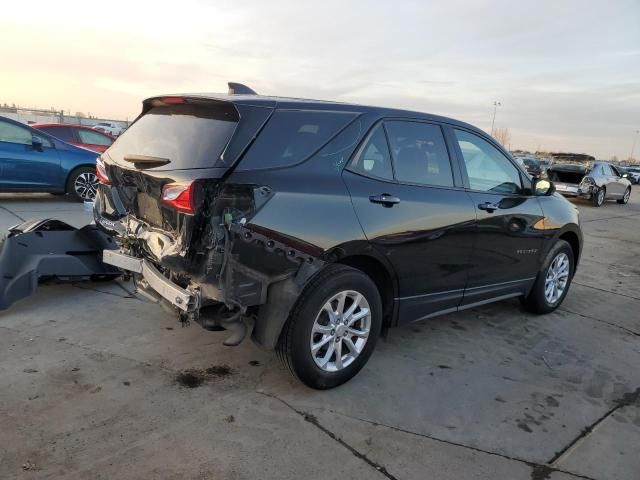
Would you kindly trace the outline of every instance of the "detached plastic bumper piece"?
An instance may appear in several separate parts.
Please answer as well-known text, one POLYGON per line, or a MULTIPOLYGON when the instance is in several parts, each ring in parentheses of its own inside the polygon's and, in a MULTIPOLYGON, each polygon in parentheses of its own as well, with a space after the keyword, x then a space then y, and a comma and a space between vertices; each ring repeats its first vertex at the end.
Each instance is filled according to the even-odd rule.
POLYGON ((49 279, 72 280, 115 278, 121 274, 119 270, 102 262, 102 253, 105 249, 109 250, 117 248, 116 242, 93 224, 77 229, 61 221, 52 219, 43 220, 31 220, 11 228, 8 235, 0 244, 0 310, 4 310, 20 299, 30 296, 35 292, 39 280, 49 279))

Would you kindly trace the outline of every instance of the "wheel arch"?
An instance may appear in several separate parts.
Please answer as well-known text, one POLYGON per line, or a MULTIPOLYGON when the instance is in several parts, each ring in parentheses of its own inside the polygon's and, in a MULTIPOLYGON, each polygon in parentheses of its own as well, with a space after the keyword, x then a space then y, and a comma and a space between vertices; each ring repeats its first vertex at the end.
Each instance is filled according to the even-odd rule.
POLYGON ((362 254, 356 254, 343 257, 337 260, 336 263, 352 267, 366 274, 375 284, 381 297, 383 309, 383 324, 385 327, 389 326, 393 323, 394 305, 394 300, 396 297, 397 288, 395 280, 395 276, 385 264, 380 260, 373 256, 362 254))
POLYGON ((388 327, 394 325, 397 310, 394 299, 397 298, 397 280, 392 268, 376 255, 375 251, 368 249, 364 251, 351 249, 339 248, 327 253, 324 260, 320 260, 306 267, 306 272, 302 275, 298 274, 296 278, 291 277, 273 284, 269 288, 266 303, 259 307, 256 320, 252 334, 252 340, 264 348, 270 350, 274 349, 284 326, 304 289, 314 277, 324 270, 328 265, 339 264, 355 268, 371 278, 380 293, 383 306, 383 327, 388 327))

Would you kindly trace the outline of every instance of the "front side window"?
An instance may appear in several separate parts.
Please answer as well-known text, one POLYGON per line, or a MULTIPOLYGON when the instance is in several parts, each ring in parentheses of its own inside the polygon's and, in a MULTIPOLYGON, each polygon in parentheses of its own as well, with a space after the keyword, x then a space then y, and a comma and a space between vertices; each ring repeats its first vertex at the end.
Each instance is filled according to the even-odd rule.
POLYGON ((8 122, 0 121, 0 141, 10 143, 28 145, 32 145, 32 134, 30 130, 8 122))
POLYGON ((374 129, 353 159, 349 167, 350 170, 368 176, 376 177, 387 180, 393 180, 393 172, 391 164, 391 159, 384 130, 380 123, 374 129))
POLYGON ((73 131, 68 127, 43 127, 38 129, 43 131, 63 141, 68 143, 75 142, 75 139, 73 135, 73 131))
POLYGON ((462 154, 471 190, 505 194, 517 194, 522 193, 522 183, 518 169, 495 147, 485 140, 478 136, 462 130, 454 129, 455 134, 462 154))
POLYGON ((82 129, 78 129, 77 132, 81 143, 105 146, 110 146, 113 142, 110 138, 103 135, 94 131, 82 129))
POLYGON ((437 125, 417 122, 403 121, 386 121, 385 124, 394 161, 395 171, 397 180, 401 182, 426 185, 452 187, 454 182, 447 148, 441 128, 437 125))

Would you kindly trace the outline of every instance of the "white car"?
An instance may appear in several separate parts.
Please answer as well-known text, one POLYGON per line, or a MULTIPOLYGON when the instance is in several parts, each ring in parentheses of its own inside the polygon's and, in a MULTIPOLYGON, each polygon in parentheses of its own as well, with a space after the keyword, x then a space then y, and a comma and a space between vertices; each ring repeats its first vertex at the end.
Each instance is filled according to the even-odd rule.
POLYGON ((640 184, 640 166, 632 166, 626 168, 626 172, 629 176, 629 180, 636 184, 640 184))
POLYGON ((119 136, 124 130, 122 126, 113 122, 101 122, 92 127, 93 129, 107 133, 115 137, 119 136))

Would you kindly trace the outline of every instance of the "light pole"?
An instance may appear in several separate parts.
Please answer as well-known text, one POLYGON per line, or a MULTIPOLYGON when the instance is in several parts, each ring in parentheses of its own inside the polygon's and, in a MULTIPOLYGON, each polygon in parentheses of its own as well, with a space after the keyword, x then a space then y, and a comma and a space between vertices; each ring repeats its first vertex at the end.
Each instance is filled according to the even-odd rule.
POLYGON ((494 129, 495 118, 498 105, 499 106, 501 106, 501 104, 499 101, 495 101, 493 102, 494 108, 492 122, 491 131, 491 135, 493 135, 494 129))
POLYGON ((640 132, 640 130, 636 130, 635 133, 636 134, 633 139, 632 147, 629 159, 629 161, 633 161, 633 156, 635 148, 636 142, 638 135, 640 132))

